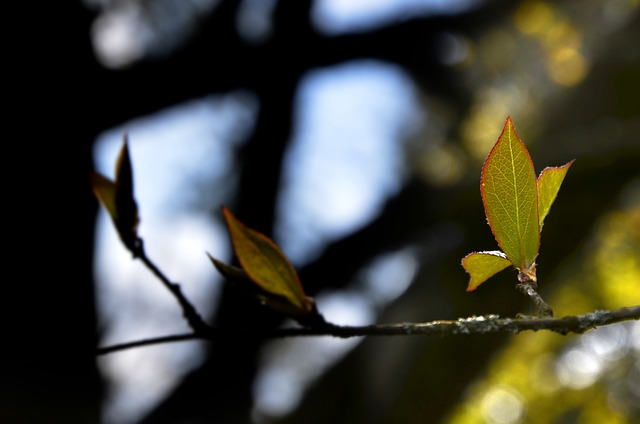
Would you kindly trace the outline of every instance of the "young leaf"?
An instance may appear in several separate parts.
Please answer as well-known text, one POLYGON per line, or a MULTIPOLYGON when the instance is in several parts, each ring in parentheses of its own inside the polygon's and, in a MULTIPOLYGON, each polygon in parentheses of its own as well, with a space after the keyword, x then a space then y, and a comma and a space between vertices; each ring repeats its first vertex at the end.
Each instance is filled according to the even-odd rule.
POLYGON ((465 269, 470 275, 470 280, 467 289, 468 292, 473 291, 482 283, 500 271, 511 265, 511 263, 504 253, 500 251, 484 251, 482 252, 474 252, 469 254, 462 259, 462 264, 465 269))
POLYGON ((243 270, 250 279, 261 289, 262 293, 266 293, 267 298, 278 306, 273 308, 302 321, 314 308, 313 300, 307 297, 304 292, 295 270, 284 254, 274 242, 262 234, 244 225, 227 209, 223 207, 223 212, 231 239, 234 251, 243 270))
POLYGON ((502 132, 483 165, 481 179, 481 194, 487 220, 497 242, 504 252, 497 251, 475 252, 468 255, 462 260, 462 265, 470 275, 467 291, 472 291, 489 278, 511 264, 519 271, 518 276, 520 283, 533 284, 537 283, 535 260, 537 256, 540 242, 540 233, 544 220, 573 161, 562 166, 545 168, 537 179, 529 153, 517 134, 510 116, 506 122, 502 132))
POLYGON ((539 228, 542 229, 544 220, 550 209, 556 197, 565 176, 568 171, 569 167, 573 164, 574 160, 573 160, 562 166, 558 167, 548 167, 543 170, 537 180, 538 198, 539 228))
POLYGON ((117 217, 116 200, 116 184, 111 180, 98 173, 93 172, 90 176, 91 180, 92 189, 99 202, 104 206, 114 223, 117 217))
POLYGON ((250 284, 254 287, 260 289, 247 275, 242 268, 240 268, 223 263, 207 253, 207 255, 213 264, 220 274, 232 282, 242 285, 250 284))
POLYGON ((243 269, 226 264, 207 254, 215 267, 228 281, 240 290, 260 303, 281 314, 298 320, 302 322, 306 322, 308 317, 308 312, 302 311, 290 302, 288 298, 281 295, 270 293, 263 289, 253 281, 249 277, 243 269))
POLYGON ((517 135, 512 120, 508 118, 501 134, 484 163, 481 178, 481 193, 485 211, 490 227, 499 246, 514 266, 520 270, 530 270, 534 266, 539 247, 539 225, 536 177, 533 164, 527 149, 517 135))
POLYGON ((139 222, 138 208, 133 193, 133 179, 131 162, 129 153, 127 136, 125 134, 124 142, 117 159, 115 169, 115 181, 112 181, 100 174, 94 172, 91 176, 91 182, 94 193, 98 199, 107 210, 112 220, 121 239, 127 248, 133 252, 136 248, 138 238, 137 233, 137 229, 139 222))

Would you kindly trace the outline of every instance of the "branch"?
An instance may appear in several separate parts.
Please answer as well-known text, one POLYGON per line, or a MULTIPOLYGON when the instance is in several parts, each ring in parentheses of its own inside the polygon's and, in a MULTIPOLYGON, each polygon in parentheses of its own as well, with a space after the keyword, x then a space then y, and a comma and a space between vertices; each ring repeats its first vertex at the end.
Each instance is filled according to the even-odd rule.
POLYGON ((581 334, 591 329, 628 320, 640 320, 640 305, 612 310, 601 310, 581 315, 558 318, 547 317, 541 318, 530 317, 522 318, 501 318, 497 315, 490 315, 452 320, 439 320, 423 323, 406 323, 378 324, 363 326, 339 326, 330 324, 317 327, 284 328, 269 330, 212 328, 208 333, 198 332, 147 339, 104 347, 97 349, 96 356, 137 347, 191 340, 203 340, 212 342, 227 337, 252 337, 275 338, 315 336, 329 336, 343 338, 370 336, 404 336, 423 335, 430 336, 437 335, 444 336, 465 334, 463 335, 508 332, 516 334, 527 330, 536 331, 546 330, 565 335, 571 333, 581 334))

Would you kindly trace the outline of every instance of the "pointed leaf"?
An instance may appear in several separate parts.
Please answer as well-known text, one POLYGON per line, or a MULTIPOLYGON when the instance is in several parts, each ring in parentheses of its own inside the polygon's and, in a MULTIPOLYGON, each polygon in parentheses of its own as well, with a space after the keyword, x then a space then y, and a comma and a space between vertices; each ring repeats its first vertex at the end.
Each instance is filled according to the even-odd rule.
MULTIPOLYGON (((284 254, 274 242, 264 235, 244 225, 227 209, 223 207, 223 211, 235 253, 244 271, 252 281, 256 283, 261 289, 268 293, 270 298, 276 299, 280 298, 285 299, 285 303, 294 311, 297 319, 304 318, 313 308, 313 301, 306 296, 300 283, 296 272, 291 264, 284 254)), ((286 315, 293 316, 290 311, 286 315)))
POLYGON ((539 245, 539 230, 536 177, 532 161, 526 148, 517 135, 512 120, 508 118, 502 132, 483 165, 481 181, 481 191, 486 217, 499 246, 516 268, 521 270, 532 268, 538 253, 539 245))
POLYGON ((207 255, 213 264, 220 274, 229 280, 233 282, 238 282, 242 281, 242 284, 250 284, 254 287, 256 287, 261 290, 248 276, 243 269, 223 263, 207 253, 207 255))
POLYGON ((511 265, 510 261, 504 253, 500 251, 485 251, 481 252, 473 252, 466 256, 462 260, 462 265, 470 276, 470 280, 467 289, 468 292, 473 291, 481 284, 489 278, 511 265))
MULTIPOLYGON (((291 303, 287 297, 267 292, 249 278, 243 269, 226 264, 207 254, 216 268, 226 279, 229 282, 248 296, 271 309, 283 315, 297 319, 303 323, 308 317, 308 312, 302 311, 291 303)), ((313 303, 312 299, 308 299, 308 302, 313 303)))
POLYGON ((124 143, 117 160, 115 173, 117 190, 115 199, 117 214, 117 221, 116 225, 123 241, 126 246, 133 251, 138 238, 137 234, 137 230, 139 223, 138 207, 133 194, 133 175, 127 137, 125 134, 124 139, 124 143))
POLYGON ((542 229, 543 223, 556 197, 565 176, 568 171, 569 167, 573 164, 574 160, 573 160, 562 166, 558 167, 546 167, 541 173, 537 181, 538 193, 538 202, 539 224, 540 229, 542 229))
POLYGON ((107 210, 112 220, 121 239, 127 248, 134 252, 138 240, 137 231, 139 220, 137 204, 134 198, 133 191, 133 180, 131 162, 128 148, 127 137, 125 134, 124 142, 117 159, 115 170, 115 181, 112 181, 100 174, 94 172, 91 176, 91 182, 94 193, 98 199, 107 210))
POLYGON ((90 176, 91 180, 91 184, 94 194, 105 208, 113 221, 117 220, 116 201, 116 184, 109 179, 98 173, 94 172, 90 176))

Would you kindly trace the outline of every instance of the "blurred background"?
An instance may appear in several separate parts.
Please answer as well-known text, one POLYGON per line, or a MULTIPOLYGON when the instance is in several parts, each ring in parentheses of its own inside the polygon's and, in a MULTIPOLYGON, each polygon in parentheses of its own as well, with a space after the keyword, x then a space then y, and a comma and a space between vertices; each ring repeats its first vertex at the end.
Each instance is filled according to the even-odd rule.
POLYGON ((484 215, 478 187, 482 163, 510 115, 532 156, 537 171, 576 159, 542 231, 538 271, 540 292, 559 316, 640 304, 640 8, 638 0, 583 1, 419 0, 83 0, 31 11, 19 38, 28 43, 12 65, 27 83, 13 106, 15 136, 32 142, 11 143, 8 157, 24 157, 28 165, 11 175, 32 188, 10 192, 10 203, 23 231, 12 243, 14 253, 38 251, 38 255, 15 255, 15 266, 25 270, 25 282, 15 286, 7 322, 19 338, 4 347, 0 367, 0 417, 3 422, 125 423, 631 423, 640 421, 640 324, 635 321, 600 328, 581 336, 536 333, 443 337, 269 340, 237 339, 216 343, 189 342, 141 348, 94 358, 94 347, 189 331, 172 296, 122 247, 107 215, 98 208, 87 182, 92 168, 111 177, 124 132, 128 133, 146 253, 176 282, 210 323, 223 327, 271 327, 290 325, 226 285, 205 256, 205 251, 227 262, 233 260, 219 207, 223 203, 247 224, 274 238, 295 264, 307 293, 314 296, 326 320, 340 324, 434 320, 496 313, 505 317, 534 312, 533 304, 515 289, 515 272, 503 271, 472 293, 465 292, 468 277, 459 262, 470 251, 497 249, 484 215))

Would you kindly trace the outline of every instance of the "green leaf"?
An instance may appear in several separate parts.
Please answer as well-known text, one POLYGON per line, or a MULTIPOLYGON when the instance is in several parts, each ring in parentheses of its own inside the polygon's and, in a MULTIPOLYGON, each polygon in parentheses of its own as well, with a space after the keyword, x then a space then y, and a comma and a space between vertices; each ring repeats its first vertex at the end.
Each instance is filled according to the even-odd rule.
POLYGON ((558 167, 548 167, 543 170, 537 180, 538 198, 539 228, 542 229, 544 220, 546 217, 556 197, 561 185, 570 166, 573 164, 574 160, 573 160, 562 166, 558 167))
POLYGON ((483 165, 481 180, 481 194, 487 219, 498 245, 515 267, 521 271, 534 269, 539 247, 539 225, 536 177, 533 164, 527 149, 517 135, 512 120, 508 118, 502 132, 483 165))
POLYGON ((130 156, 128 146, 127 136, 125 134, 123 145, 117 159, 115 169, 115 182, 97 173, 91 174, 91 181, 93 192, 101 203, 107 210, 111 218, 122 241, 129 250, 135 251, 138 239, 137 230, 139 222, 138 208, 133 193, 133 176, 130 156))
POLYGON ((462 259, 462 265, 470 276, 470 280, 467 289, 468 292, 473 291, 481 284, 489 278, 511 265, 510 261, 504 253, 500 251, 485 251, 481 252, 474 252, 469 254, 462 259))
POLYGON ((462 265, 470 275, 467 291, 472 291, 489 278, 511 264, 519 271, 518 278, 519 282, 537 283, 536 264, 540 241, 540 232, 545 218, 556 197, 563 180, 573 161, 562 166, 545 168, 537 179, 529 153, 517 134, 511 118, 509 117, 500 136, 484 163, 481 178, 481 193, 487 220, 498 244, 504 252, 496 251, 474 252, 463 258, 462 265))
POLYGON ((215 267, 226 279, 230 283, 241 291, 246 295, 269 308, 283 315, 297 319, 304 322, 308 316, 307 311, 302 311, 296 306, 291 303, 287 297, 267 292, 254 282, 249 277, 243 269, 226 264, 207 254, 215 267))
MULTIPOLYGON (((297 319, 303 321, 314 308, 313 300, 307 297, 304 292, 295 270, 284 254, 274 242, 264 235, 246 226, 241 222, 227 209, 223 207, 223 212, 231 239, 234 251, 243 270, 250 279, 261 289, 261 293, 265 298, 267 304, 280 312, 297 319)), ((223 274, 230 270, 224 269, 223 274)))

